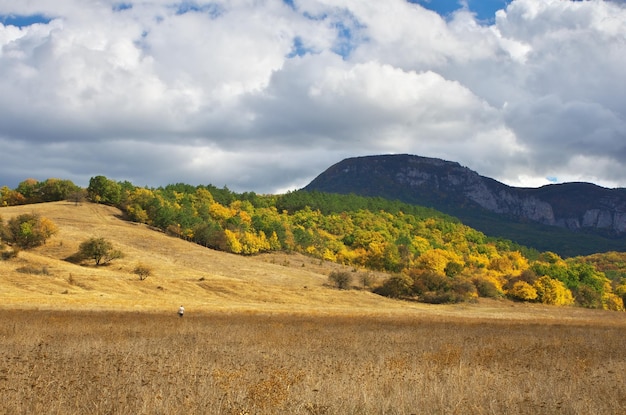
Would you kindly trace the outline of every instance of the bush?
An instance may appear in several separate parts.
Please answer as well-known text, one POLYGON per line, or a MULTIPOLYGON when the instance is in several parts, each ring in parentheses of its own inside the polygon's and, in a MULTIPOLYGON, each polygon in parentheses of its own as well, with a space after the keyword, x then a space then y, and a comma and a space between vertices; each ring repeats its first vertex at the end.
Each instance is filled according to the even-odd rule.
POLYGON ((152 275, 152 270, 151 268, 147 266, 142 264, 139 264, 134 268, 133 273, 137 275, 138 275, 140 280, 142 281, 152 275))
POLYGON ((45 266, 40 267, 32 266, 28 265, 30 266, 25 266, 17 268, 16 271, 27 274, 36 275, 50 275, 50 273, 47 267, 45 266))
POLYGON ((375 289, 374 293, 384 296, 394 298, 400 298, 410 296, 412 293, 412 288, 413 280, 409 277, 403 274, 400 274, 389 277, 383 284, 383 285, 375 289))
POLYGON ((19 253, 19 247, 15 246, 10 250, 3 250, 1 253, 0 257, 4 260, 9 260, 17 257, 19 253))
POLYGON ((366 272, 362 272, 358 274, 358 281, 362 284, 363 288, 368 288, 372 287, 374 280, 374 278, 370 273, 366 272))
POLYGON ((533 301, 537 299, 538 295, 537 290, 531 285, 525 281, 519 280, 513 284, 513 287, 508 291, 508 295, 511 299, 521 301, 533 301))
POLYGON ((352 281, 352 276, 349 272, 345 271, 332 271, 329 276, 329 280, 334 284, 336 288, 344 290, 349 289, 352 281))
POLYGON ((586 285, 580 285, 574 290, 576 303, 581 306, 586 308, 599 309, 603 307, 602 299, 602 295, 590 287, 586 285))
POLYGON ((412 272, 413 282, 413 291, 419 295, 429 292, 445 292, 451 289, 452 280, 446 276, 433 271, 423 271, 421 270, 416 272, 412 272))
POLYGON ((498 288, 495 282, 488 279, 482 278, 478 278, 474 280, 474 284, 477 290, 480 297, 487 298, 498 298, 503 296, 502 292, 498 288))

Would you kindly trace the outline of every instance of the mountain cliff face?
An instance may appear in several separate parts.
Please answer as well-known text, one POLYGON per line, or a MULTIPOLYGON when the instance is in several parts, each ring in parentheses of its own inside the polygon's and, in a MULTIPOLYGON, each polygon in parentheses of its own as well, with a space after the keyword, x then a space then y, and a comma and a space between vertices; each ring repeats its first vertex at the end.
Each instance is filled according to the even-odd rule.
POLYGON ((386 155, 352 158, 344 160, 332 166, 303 189, 339 193, 351 193, 367 196, 378 196, 431 207, 458 217, 472 226, 472 219, 482 212, 489 212, 509 221, 521 223, 535 223, 563 228, 573 231, 598 233, 606 236, 617 237, 626 235, 626 189, 609 189, 586 183, 570 183, 549 185, 538 188, 521 188, 511 187, 490 178, 485 177, 455 162, 409 155, 386 155))

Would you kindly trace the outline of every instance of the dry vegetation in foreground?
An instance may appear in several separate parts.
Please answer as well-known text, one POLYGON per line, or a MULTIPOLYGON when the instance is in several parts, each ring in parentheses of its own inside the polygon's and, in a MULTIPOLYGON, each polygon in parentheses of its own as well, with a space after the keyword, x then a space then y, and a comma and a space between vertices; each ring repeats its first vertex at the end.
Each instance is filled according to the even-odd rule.
POLYGON ((197 314, 180 319, 173 314, 0 310, 2 353, 0 357, 0 414, 169 414, 192 413, 219 414, 582 414, 620 414, 626 412, 626 368, 623 321, 557 324, 507 320, 450 318, 442 316, 331 316, 237 313, 197 314))

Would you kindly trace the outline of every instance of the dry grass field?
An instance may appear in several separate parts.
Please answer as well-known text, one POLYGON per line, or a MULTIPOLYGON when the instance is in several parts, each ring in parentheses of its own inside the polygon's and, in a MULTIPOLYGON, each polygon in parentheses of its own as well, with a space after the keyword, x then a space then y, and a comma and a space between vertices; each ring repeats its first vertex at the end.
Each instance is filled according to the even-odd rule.
POLYGON ((60 231, 43 246, 0 264, 0 414, 520 414, 626 414, 626 313, 492 301, 455 305, 426 305, 385 299, 363 290, 339 291, 326 286, 328 273, 336 266, 298 255, 275 254, 246 258, 205 249, 139 225, 121 221, 117 209, 91 204, 75 205, 63 202, 0 209, 5 220, 16 214, 36 212, 54 221, 60 231), (106 237, 127 256, 105 267, 79 266, 63 260, 78 250, 79 243, 91 236, 106 237), (142 282, 132 271, 139 262, 150 267, 154 274, 142 282), (184 303, 187 313, 183 319, 176 317, 177 306, 184 303))
POLYGON ((2 311, 1 316, 0 394, 2 398, 0 414, 340 414, 623 414, 626 410, 626 368, 623 325, 599 322, 563 324, 435 316, 325 316, 305 314, 203 313, 179 318, 173 315, 132 312, 2 311))

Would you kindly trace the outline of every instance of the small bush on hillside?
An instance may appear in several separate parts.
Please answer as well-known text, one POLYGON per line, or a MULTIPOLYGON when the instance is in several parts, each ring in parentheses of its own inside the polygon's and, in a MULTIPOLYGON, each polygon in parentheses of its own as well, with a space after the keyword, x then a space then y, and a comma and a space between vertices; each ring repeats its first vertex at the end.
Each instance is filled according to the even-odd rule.
POLYGON ((139 279, 143 281, 147 278, 152 275, 152 271, 153 272, 151 268, 143 264, 139 264, 134 268, 133 273, 139 276, 139 279))
POLYGON ((412 295, 412 288, 413 280, 408 276, 403 274, 399 274, 390 277, 379 287, 374 290, 374 293, 384 296, 392 298, 400 298, 410 296, 412 295))
POLYGON ((24 266, 16 269, 18 272, 27 274, 36 275, 50 275, 50 273, 47 267, 45 266, 40 267, 30 266, 24 266))
POLYGON ((12 249, 8 250, 3 250, 0 257, 4 260, 9 260, 17 257, 19 253, 19 248, 17 247, 13 247, 12 249))
POLYGON ((371 288, 374 282, 374 278, 370 273, 366 272, 362 272, 358 274, 358 279, 361 284, 362 284, 363 288, 371 288))
POLYGON ((329 276, 329 280, 334 284, 336 288, 344 290, 349 289, 352 281, 352 276, 349 272, 345 271, 332 271, 329 276))

